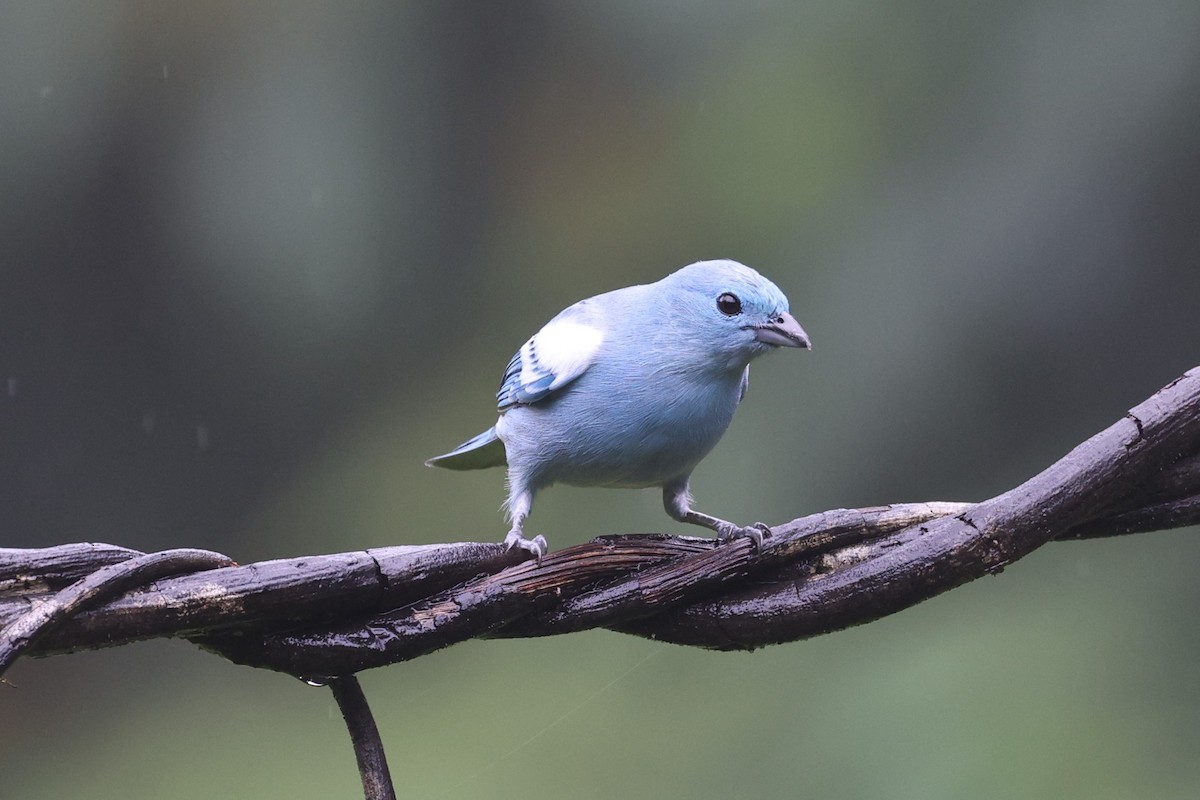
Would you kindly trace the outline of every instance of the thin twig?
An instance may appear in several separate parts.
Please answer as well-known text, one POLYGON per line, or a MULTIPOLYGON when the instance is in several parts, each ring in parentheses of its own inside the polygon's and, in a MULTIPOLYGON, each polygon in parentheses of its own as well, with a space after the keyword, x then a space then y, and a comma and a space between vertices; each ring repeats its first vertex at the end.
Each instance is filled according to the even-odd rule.
POLYGON ((368 703, 357 678, 352 675, 330 679, 328 683, 345 721, 353 745, 363 787, 365 800, 397 800, 381 738, 368 703))

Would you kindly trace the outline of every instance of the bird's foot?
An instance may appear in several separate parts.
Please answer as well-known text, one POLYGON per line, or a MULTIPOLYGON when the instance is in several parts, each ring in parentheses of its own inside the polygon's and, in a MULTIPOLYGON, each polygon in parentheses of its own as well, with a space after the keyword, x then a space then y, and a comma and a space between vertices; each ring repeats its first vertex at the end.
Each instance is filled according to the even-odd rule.
POLYGON ((748 526, 738 526, 731 523, 726 523, 717 529, 717 537, 720 542, 727 542, 739 538, 749 538, 752 542, 754 551, 762 550, 764 538, 771 535, 771 529, 764 523, 758 522, 748 526))
POLYGON ((538 535, 531 539, 524 538, 520 530, 514 529, 509 531, 503 542, 509 550, 517 548, 533 554, 539 565, 542 558, 548 550, 548 544, 544 536, 538 535))

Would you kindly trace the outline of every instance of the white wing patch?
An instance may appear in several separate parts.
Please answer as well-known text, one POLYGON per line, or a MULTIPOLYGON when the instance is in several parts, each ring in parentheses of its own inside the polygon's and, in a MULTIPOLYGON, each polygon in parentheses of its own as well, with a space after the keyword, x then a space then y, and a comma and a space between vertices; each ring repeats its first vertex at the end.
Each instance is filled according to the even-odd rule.
POLYGON ((551 321, 522 347, 521 383, 533 383, 548 372, 555 376, 548 389, 552 391, 564 385, 580 375, 591 363, 603 340, 603 333, 598 329, 572 320, 551 321))
POLYGON ((526 342, 510 362, 497 397, 499 411, 515 405, 536 403, 579 377, 592 363, 604 339, 603 332, 597 327, 568 318, 555 318, 526 342))

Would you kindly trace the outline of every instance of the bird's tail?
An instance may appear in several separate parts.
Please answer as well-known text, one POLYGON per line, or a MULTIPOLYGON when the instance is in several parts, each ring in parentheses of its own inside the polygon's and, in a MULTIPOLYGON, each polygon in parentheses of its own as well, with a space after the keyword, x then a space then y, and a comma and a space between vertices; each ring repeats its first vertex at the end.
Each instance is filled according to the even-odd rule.
POLYGON ((426 466, 434 466, 457 470, 472 470, 507 465, 506 452, 502 441, 498 437, 494 426, 462 444, 448 453, 431 458, 425 462, 426 466))

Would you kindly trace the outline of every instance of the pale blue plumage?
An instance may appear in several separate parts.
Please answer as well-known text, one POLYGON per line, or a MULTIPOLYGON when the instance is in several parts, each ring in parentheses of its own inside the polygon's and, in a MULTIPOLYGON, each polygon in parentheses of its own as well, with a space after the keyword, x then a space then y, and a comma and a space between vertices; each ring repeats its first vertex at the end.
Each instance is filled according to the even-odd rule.
POLYGON ((602 294, 574 304, 552 319, 514 355, 503 376, 496 403, 501 415, 495 427, 426 464, 456 469, 473 469, 508 464, 508 511, 513 524, 505 542, 542 555, 545 539, 525 540, 522 530, 536 491, 553 483, 617 487, 663 487, 665 509, 675 519, 711 528, 723 539, 744 535, 761 542, 764 525, 744 527, 691 510, 688 489, 689 474, 722 436, 748 386, 749 361, 780 346, 809 348, 809 338, 789 312, 788 300, 777 287, 753 270, 730 260, 693 263, 653 284, 634 286, 602 294))

